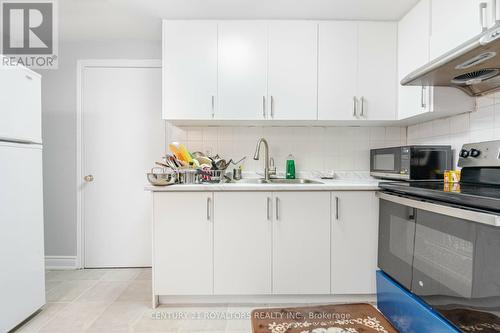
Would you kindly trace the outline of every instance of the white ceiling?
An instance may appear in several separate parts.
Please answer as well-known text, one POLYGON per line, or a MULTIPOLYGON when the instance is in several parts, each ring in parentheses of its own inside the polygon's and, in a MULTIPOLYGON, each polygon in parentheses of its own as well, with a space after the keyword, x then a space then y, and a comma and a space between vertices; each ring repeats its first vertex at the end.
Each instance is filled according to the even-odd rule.
POLYGON ((398 20, 419 0, 59 0, 59 28, 61 40, 88 40, 131 39, 159 40, 161 36, 161 18, 205 19, 361 19, 384 20, 398 20))

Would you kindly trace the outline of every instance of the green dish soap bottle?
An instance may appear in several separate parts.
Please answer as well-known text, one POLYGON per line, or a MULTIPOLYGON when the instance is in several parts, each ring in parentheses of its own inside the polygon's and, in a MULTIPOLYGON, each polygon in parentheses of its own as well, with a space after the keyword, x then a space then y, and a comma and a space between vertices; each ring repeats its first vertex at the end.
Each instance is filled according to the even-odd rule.
POLYGON ((289 154, 287 158, 286 165, 286 179, 295 179, 295 163, 294 158, 292 154, 289 154))

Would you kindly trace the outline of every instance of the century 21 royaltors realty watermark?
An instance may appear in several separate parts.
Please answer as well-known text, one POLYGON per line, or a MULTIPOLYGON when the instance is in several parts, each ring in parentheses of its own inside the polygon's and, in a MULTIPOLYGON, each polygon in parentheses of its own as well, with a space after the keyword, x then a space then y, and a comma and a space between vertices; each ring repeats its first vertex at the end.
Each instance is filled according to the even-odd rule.
POLYGON ((56 0, 0 0, 0 32, 1 44, 0 54, 3 54, 2 65, 11 65, 20 64, 32 68, 56 69, 58 64, 58 41, 56 0))

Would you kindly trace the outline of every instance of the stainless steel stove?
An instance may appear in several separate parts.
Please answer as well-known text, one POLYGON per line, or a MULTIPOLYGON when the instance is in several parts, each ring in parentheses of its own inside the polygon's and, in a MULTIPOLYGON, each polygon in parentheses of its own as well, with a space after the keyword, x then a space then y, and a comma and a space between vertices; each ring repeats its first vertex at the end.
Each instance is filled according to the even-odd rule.
POLYGON ((379 267, 409 291, 420 298, 463 332, 500 332, 500 140, 463 145, 458 164, 463 169, 460 183, 445 183, 441 181, 423 181, 383 183, 379 186, 383 189, 378 193, 380 200, 379 241, 379 267))

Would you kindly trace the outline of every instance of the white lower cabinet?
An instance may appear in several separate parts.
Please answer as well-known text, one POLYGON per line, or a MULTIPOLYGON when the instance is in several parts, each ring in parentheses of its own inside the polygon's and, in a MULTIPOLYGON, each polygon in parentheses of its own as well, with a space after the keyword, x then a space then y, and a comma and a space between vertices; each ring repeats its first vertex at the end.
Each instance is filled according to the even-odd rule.
POLYGON ((213 295, 213 261, 212 257, 213 243, 213 216, 212 212, 213 194, 209 192, 154 192, 153 197, 153 259, 154 271, 153 282, 156 295, 213 295))
POLYGON ((254 295, 271 293, 271 265, 272 217, 271 206, 272 193, 268 192, 214 192, 214 295, 254 295))
POLYGON ((153 278, 154 295, 258 295, 371 294, 375 293, 375 273, 377 265, 378 203, 374 191, 289 191, 283 192, 244 191, 234 192, 153 192, 153 278))
POLYGON ((378 219, 378 201, 374 191, 338 191, 332 193, 332 207, 333 215, 331 237, 332 241, 331 252, 332 261, 331 282, 333 294, 372 294, 376 292, 375 279, 375 273, 377 269, 378 219))
POLYGON ((273 294, 330 294, 330 192, 274 192, 274 201, 273 246, 273 294))

